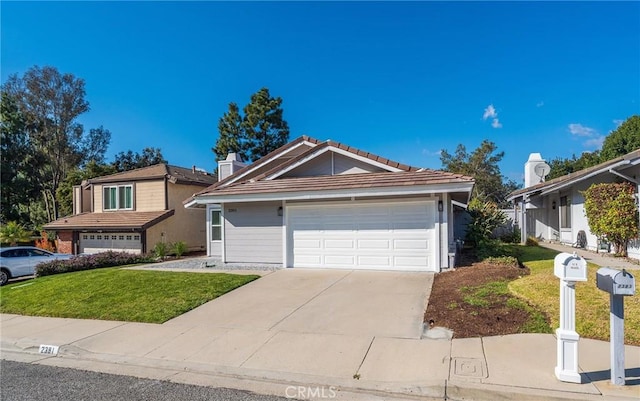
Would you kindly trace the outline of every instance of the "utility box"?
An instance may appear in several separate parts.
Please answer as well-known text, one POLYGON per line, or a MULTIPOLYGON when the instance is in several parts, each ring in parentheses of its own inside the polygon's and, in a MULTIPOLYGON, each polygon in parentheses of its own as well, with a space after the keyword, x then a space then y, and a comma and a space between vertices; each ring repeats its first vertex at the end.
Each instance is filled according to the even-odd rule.
POLYGON ((576 254, 572 254, 563 252, 557 255, 554 259, 554 275, 564 281, 570 282, 587 281, 587 264, 585 260, 576 254))
POLYGON ((601 267, 596 274, 596 280, 597 288, 608 293, 613 295, 632 296, 635 294, 635 280, 633 275, 624 270, 619 270, 607 267, 601 267))

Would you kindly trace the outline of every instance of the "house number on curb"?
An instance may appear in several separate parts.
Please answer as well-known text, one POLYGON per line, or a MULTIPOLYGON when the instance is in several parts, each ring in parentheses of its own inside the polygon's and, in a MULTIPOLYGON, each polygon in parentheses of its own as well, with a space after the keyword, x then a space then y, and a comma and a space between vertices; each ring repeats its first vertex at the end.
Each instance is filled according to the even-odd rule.
POLYGON ((39 346, 39 353, 42 354, 51 355, 55 356, 58 354, 59 346, 49 345, 45 345, 43 344, 39 346))

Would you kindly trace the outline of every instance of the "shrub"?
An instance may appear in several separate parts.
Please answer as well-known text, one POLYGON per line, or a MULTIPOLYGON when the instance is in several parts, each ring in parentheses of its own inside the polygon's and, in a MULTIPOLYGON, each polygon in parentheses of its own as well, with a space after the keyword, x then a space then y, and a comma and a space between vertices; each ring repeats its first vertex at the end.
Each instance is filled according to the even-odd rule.
MULTIPOLYGON (((51 239, 49 237, 49 233, 48 235, 47 231, 42 231, 41 234, 41 238, 36 240, 35 242, 35 246, 41 249, 43 249, 51 252, 55 252, 56 250, 55 242, 51 239)), ((52 236, 55 237, 55 235, 52 236)))
POLYGON ((16 246, 20 242, 25 242, 30 241, 31 237, 31 233, 21 225, 14 221, 10 221, 2 226, 0 229, 0 243, 7 244, 11 246, 16 246))
POLYGON ((186 253, 188 249, 187 246, 186 242, 182 241, 179 241, 173 244, 173 252, 177 258, 179 258, 184 254, 186 253))
POLYGON ((514 267, 512 266, 518 267, 519 265, 518 260, 516 257, 512 256, 503 256, 499 257, 490 257, 486 259, 484 261, 492 264, 509 267, 514 267))
POLYGON ((482 246, 482 243, 491 240, 493 231, 500 226, 506 221, 507 217, 498 207, 495 203, 489 202, 483 202, 476 198, 469 203, 468 211, 471 219, 467 227, 467 234, 466 239, 474 246, 482 246))
POLYGON ((528 237, 527 238, 525 244, 527 246, 539 246, 539 242, 537 238, 530 236, 528 237))
POLYGON ((615 244, 616 252, 622 256, 627 256, 627 247, 630 240, 638 237, 638 210, 635 197, 635 185, 628 183, 603 183, 591 185, 584 193, 585 199, 585 211, 591 232, 599 237, 606 237, 608 242, 615 244))
POLYGON ((521 239, 521 232, 519 228, 520 227, 514 226, 513 230, 509 233, 506 233, 499 237, 502 242, 509 243, 520 243, 521 239))
POLYGON ((155 244, 154 249, 154 255, 158 258, 162 260, 164 260, 168 254, 171 247, 169 243, 163 242, 159 242, 155 244))
POLYGON ((77 256, 64 260, 55 260, 38 264, 35 269, 35 273, 37 277, 77 271, 89 270, 93 269, 126 265, 141 263, 149 263, 154 261, 147 256, 121 252, 108 251, 106 252, 90 255, 83 255, 77 256))

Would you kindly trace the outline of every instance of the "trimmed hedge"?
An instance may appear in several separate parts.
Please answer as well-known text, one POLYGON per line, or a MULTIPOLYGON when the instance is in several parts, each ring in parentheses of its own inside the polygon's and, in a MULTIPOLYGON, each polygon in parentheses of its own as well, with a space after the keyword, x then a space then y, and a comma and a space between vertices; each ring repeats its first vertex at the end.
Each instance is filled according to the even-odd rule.
POLYGON ((64 273, 102 268, 142 263, 152 263, 156 260, 151 257, 143 255, 138 255, 125 252, 120 252, 109 251, 90 255, 83 255, 75 256, 67 260, 55 260, 38 264, 35 268, 35 275, 38 277, 64 273))

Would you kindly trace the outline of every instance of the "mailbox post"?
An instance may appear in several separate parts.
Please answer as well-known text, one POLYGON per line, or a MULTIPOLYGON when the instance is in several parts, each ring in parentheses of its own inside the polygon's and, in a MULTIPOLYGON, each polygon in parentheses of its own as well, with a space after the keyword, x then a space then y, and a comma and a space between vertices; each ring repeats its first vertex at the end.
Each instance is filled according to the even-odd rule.
POLYGON ((611 380, 612 384, 617 385, 625 385, 624 320, 624 296, 633 296, 635 292, 635 280, 633 276, 624 269, 622 271, 606 267, 598 269, 596 276, 596 282, 598 289, 610 293, 610 336, 611 380))
POLYGON ((587 268, 586 261, 576 254, 561 253, 554 258, 554 273, 560 280, 560 327, 556 330, 557 344, 557 364, 555 368, 555 374, 558 379, 566 382, 581 383, 581 378, 578 372, 578 344, 579 336, 575 329, 575 283, 579 281, 587 281, 587 268))

